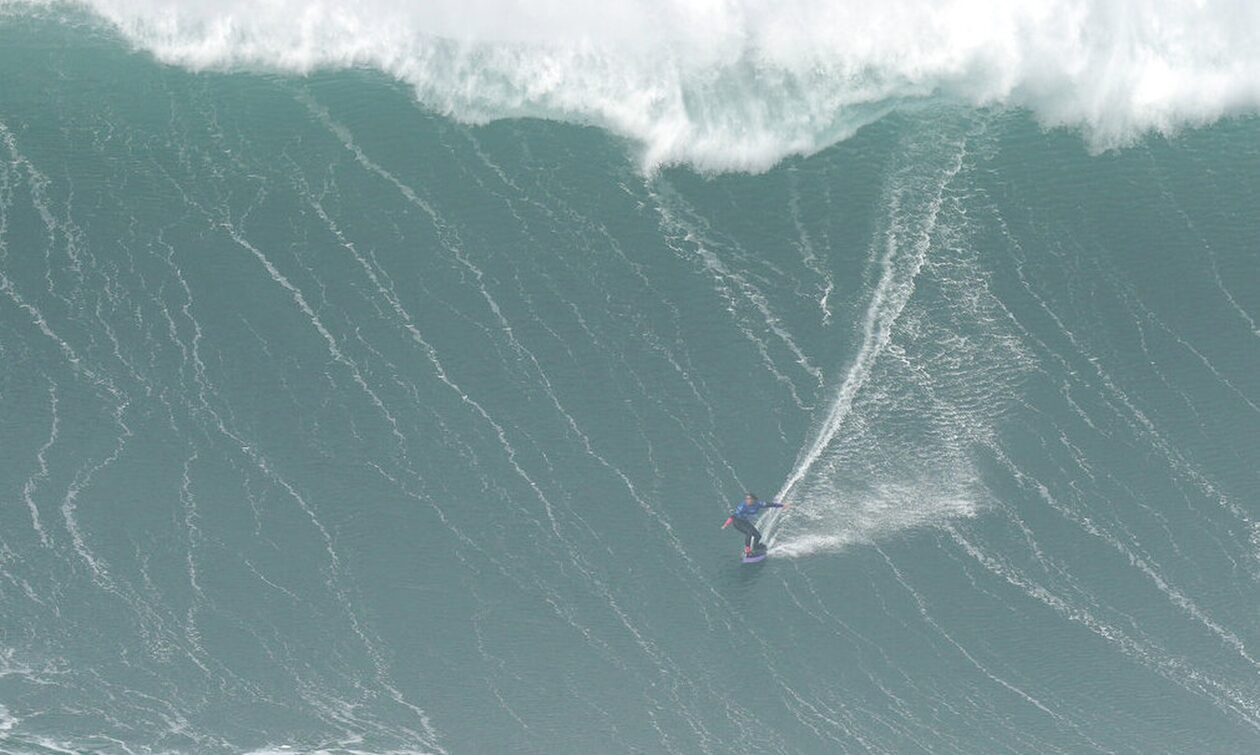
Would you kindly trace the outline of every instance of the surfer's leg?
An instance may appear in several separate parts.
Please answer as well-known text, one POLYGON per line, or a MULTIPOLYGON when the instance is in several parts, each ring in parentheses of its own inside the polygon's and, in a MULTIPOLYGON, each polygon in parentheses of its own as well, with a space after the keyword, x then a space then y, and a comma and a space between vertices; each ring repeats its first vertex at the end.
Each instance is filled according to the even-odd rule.
POLYGON ((737 518, 734 521, 735 525, 745 536, 745 550, 754 550, 760 548, 761 536, 758 530, 750 521, 737 518))

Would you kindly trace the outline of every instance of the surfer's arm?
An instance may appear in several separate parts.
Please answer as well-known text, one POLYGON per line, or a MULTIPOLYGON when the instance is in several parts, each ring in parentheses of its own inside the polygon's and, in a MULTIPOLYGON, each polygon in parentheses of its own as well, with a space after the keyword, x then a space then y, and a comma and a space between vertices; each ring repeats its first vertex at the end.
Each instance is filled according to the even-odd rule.
POLYGON ((731 524, 733 517, 728 517, 728 518, 724 523, 721 528, 724 529, 729 525, 731 524))

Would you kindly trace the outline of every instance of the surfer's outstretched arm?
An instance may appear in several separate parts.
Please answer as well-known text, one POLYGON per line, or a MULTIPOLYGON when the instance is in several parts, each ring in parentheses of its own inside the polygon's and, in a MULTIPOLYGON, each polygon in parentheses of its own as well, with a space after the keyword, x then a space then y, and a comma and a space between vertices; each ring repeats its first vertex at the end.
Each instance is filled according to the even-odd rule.
POLYGON ((733 517, 728 517, 728 518, 724 523, 721 528, 721 529, 725 529, 728 525, 730 525, 733 519, 733 517))

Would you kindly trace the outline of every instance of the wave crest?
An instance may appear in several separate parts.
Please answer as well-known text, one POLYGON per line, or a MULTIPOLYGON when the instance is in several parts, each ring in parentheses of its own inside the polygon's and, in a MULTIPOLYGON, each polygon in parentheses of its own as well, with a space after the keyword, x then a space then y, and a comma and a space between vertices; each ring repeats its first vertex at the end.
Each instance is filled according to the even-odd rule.
POLYGON ((329 68, 372 67, 411 85, 424 105, 467 122, 531 115, 600 126, 640 143, 644 168, 683 162, 705 170, 763 170, 789 154, 807 154, 827 146, 893 109, 930 99, 955 101, 968 106, 1028 107, 1047 126, 1078 126, 1094 150, 1123 145, 1152 130, 1165 132, 1260 108, 1260 4, 1245 0, 1046 0, 1016 4, 1001 0, 891 0, 877 8, 854 0, 643 0, 599 7, 573 0, 438 0, 417 4, 393 0, 276 0, 263 4, 234 0, 85 0, 85 5, 158 60, 195 69, 254 68, 300 73, 329 68))

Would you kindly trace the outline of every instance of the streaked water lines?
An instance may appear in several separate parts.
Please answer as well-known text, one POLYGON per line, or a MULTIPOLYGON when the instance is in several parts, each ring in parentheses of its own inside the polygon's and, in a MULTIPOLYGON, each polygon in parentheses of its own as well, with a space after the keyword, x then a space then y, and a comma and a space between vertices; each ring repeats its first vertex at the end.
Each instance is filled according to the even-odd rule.
MULTIPOLYGON (((469 128, 422 110, 406 89, 363 72, 285 76, 186 72, 131 53, 43 43, 41 67, 22 68, 55 109, 0 76, 6 138, 0 142, 0 441, 14 462, 0 467, 0 636, 0 749, 84 751, 481 751, 507 741, 522 751, 818 751, 1056 752, 1185 749, 1193 736, 1242 752, 1256 740, 1254 474, 1245 440, 1260 417, 1248 353, 1252 262, 1190 197, 1175 145, 1151 144, 1151 160, 1170 167, 1166 186, 1216 257, 1180 265, 1228 326, 1217 341, 1165 296, 1140 249, 1100 248, 1078 177, 1089 176, 1139 222, 1153 214, 1126 203, 1133 157, 1091 158, 1065 134, 1044 135, 1026 116, 935 110, 890 118, 843 146, 760 176, 639 175, 632 149, 596 130, 527 120, 469 128), (779 478, 795 508, 768 524, 780 560, 744 569, 710 520, 733 490, 779 478), (156 95, 138 107, 113 93, 76 88, 101 69, 156 95)), ((1240 238, 1255 222, 1236 212, 1240 238)))

